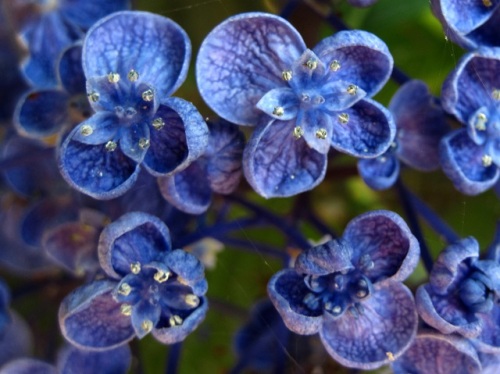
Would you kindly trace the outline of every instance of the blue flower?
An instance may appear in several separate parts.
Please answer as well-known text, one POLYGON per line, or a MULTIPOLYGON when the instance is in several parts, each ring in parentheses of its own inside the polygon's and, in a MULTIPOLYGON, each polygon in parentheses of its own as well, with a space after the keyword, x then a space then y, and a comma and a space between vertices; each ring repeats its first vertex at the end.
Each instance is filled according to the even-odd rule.
POLYGON ((403 220, 394 213, 386 211, 374 211, 360 216, 350 222, 341 238, 309 249, 298 256, 294 269, 283 270, 272 277, 268 285, 269 296, 282 316, 287 327, 296 333, 306 335, 318 333, 326 349, 332 357, 344 366, 366 369, 372 369, 388 363, 402 354, 410 345, 416 333, 418 319, 412 294, 408 288, 401 283, 415 268, 419 258, 419 244, 403 220))
POLYGON ((49 88, 57 85, 56 69, 58 60, 62 51, 70 45, 84 36, 85 31, 101 18, 113 12, 129 8, 131 0, 111 0, 104 2, 97 0, 37 0, 28 2, 21 0, 13 0, 8 2, 7 7, 10 11, 10 17, 20 19, 20 35, 29 52, 27 58, 23 61, 22 70, 27 80, 33 85, 40 88, 49 88))
POLYGON ((437 100, 430 94, 426 85, 421 81, 413 80, 403 84, 393 97, 389 105, 389 109, 393 116, 397 129, 396 138, 387 152, 373 159, 359 159, 358 164, 359 172, 366 184, 372 188, 378 190, 389 188, 396 182, 400 172, 400 161, 416 170, 429 171, 439 168, 439 157, 438 148, 440 140, 450 128, 445 121, 445 114, 437 100))
POLYGON ((500 42, 498 35, 500 32, 500 3, 496 0, 479 0, 475 1, 463 0, 431 0, 431 4, 433 12, 442 24, 445 34, 454 42, 466 49, 472 50, 482 46, 500 46, 500 42))
POLYGON ((59 319, 62 332, 66 339, 75 346, 87 349, 104 350, 124 344, 135 336, 141 338, 151 332, 156 339, 165 344, 170 344, 181 341, 201 323, 207 310, 207 301, 204 295, 207 289, 203 266, 194 256, 180 249, 172 250, 169 232, 164 223, 157 218, 148 214, 135 212, 126 214, 106 227, 101 234, 98 247, 99 261, 108 278, 89 283, 76 290, 64 299, 59 309, 59 319))
POLYGON ((180 85, 186 77, 191 50, 190 42, 185 32, 171 20, 151 13, 126 11, 113 14, 100 21, 90 29, 85 39, 83 49, 83 67, 87 83, 87 93, 91 104, 96 113, 76 127, 67 137, 60 149, 60 167, 64 177, 74 188, 97 199, 110 199, 123 194, 131 187, 137 178, 142 164, 154 176, 164 176, 185 168, 205 151, 208 140, 208 131, 206 123, 192 104, 179 98, 169 97, 180 85))
POLYGON ((442 93, 442 102, 444 109, 455 116, 465 127, 455 131, 444 137, 441 143, 440 150, 441 163, 444 171, 459 191, 465 194, 472 195, 478 194, 492 187, 497 183, 500 173, 500 74, 500 48, 481 48, 476 51, 465 55, 444 83, 442 93))
POLYGON ((212 192, 220 194, 230 194, 236 189, 240 181, 242 173, 242 156, 245 142, 243 133, 235 126, 222 120, 214 123, 208 122, 210 133, 208 146, 204 154, 184 170, 169 176, 158 178, 158 183, 162 194, 166 200, 181 211, 192 214, 200 214, 207 210, 211 202, 212 192))
POLYGON ((395 127, 387 110, 369 98, 379 91, 390 76, 393 60, 385 44, 378 37, 363 31, 343 31, 323 40, 312 50, 307 49, 300 35, 287 21, 274 15, 259 13, 250 13, 232 17, 215 28, 203 42, 198 56, 196 69, 198 86, 202 97, 217 114, 228 121, 241 125, 257 126, 244 152, 244 173, 251 186, 264 197, 290 196, 311 189, 321 182, 326 172, 327 154, 331 146, 340 151, 361 158, 379 156, 390 146, 395 134, 395 127))

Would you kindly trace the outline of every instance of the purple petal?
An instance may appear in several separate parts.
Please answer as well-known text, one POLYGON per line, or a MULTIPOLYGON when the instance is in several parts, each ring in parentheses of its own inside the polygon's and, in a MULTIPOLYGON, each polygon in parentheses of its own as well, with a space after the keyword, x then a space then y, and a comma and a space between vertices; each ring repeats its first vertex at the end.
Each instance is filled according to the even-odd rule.
POLYGON ((389 78, 392 71, 393 63, 393 59, 385 43, 375 35, 364 31, 356 30, 341 31, 328 38, 323 39, 313 50, 324 63, 328 66, 334 61, 338 61, 340 65, 340 69, 336 70, 329 70, 329 79, 341 80, 358 86, 366 92, 367 97, 371 97, 380 90, 389 78))
POLYGON ((291 88, 286 87, 284 88, 277 88, 269 91, 257 102, 256 107, 268 115, 278 120, 287 121, 296 117, 298 112, 299 103, 296 95, 291 88), (282 112, 277 110, 281 107, 282 112))
POLYGON ((56 368, 52 365, 42 361, 34 359, 28 358, 20 358, 10 362, 2 367, 2 374, 57 374, 56 368))
POLYGON ((241 125, 253 125, 257 124, 260 112, 255 106, 265 93, 272 89, 287 86, 282 77, 283 72, 290 69, 294 61, 298 59, 306 48, 301 36, 286 20, 274 15, 262 13, 247 13, 229 18, 214 29, 206 38, 200 48, 196 64, 196 72, 198 87, 203 98, 212 109, 221 117, 231 122, 241 125))
POLYGON ((295 262, 295 269, 298 273, 318 276, 330 274, 336 272, 341 272, 353 269, 354 267, 351 261, 352 253, 352 248, 344 243, 343 241, 331 240, 324 244, 315 246, 301 253, 297 258, 295 262))
POLYGON ((115 348, 126 343, 135 336, 129 317, 122 314, 120 310, 120 304, 115 301, 111 295, 112 290, 116 285, 116 281, 102 280, 87 284, 75 290, 62 301, 59 311, 59 322, 62 334, 69 342, 79 348, 99 351, 115 348))
POLYGON ((121 129, 121 133, 119 145, 124 154, 131 159, 140 164, 144 158, 149 147, 148 143, 142 143, 145 142, 149 142, 150 134, 149 126, 145 123, 138 123, 132 125, 126 129, 121 129), (147 145, 140 145, 145 144, 147 145))
POLYGON ((445 120, 445 113, 435 98, 430 93, 426 85, 422 81, 412 80, 402 86, 393 97, 389 105, 389 109, 393 115, 397 130, 396 143, 397 141, 397 156, 407 164, 416 169, 423 170, 433 170, 439 167, 439 158, 438 149, 441 138, 449 131, 449 127, 445 120))
POLYGON ((461 129, 455 131, 444 137, 440 145, 440 157, 443 170, 448 177, 459 191, 468 195, 476 195, 481 193, 492 187, 498 180, 500 173, 498 166, 494 164, 487 166, 483 163, 483 157, 485 154, 483 147, 478 146, 469 138, 466 129, 461 129))
POLYGON ((481 319, 483 327, 479 336, 472 342, 476 347, 478 351, 497 355, 500 354, 500 309, 497 304, 493 308, 490 313, 482 313, 477 315, 481 319))
POLYGON ((365 183, 371 188, 375 190, 382 190, 387 189, 393 186, 399 176, 400 168, 400 162, 394 155, 388 152, 373 159, 362 159, 358 160, 358 170, 365 183))
POLYGON ((28 325, 17 313, 10 311, 9 316, 10 321, 7 325, 3 326, 0 338, 0 366, 2 366, 2 374, 5 367, 2 365, 14 359, 30 355, 33 349, 33 339, 32 334, 28 325))
POLYGON ((301 113, 304 115, 297 117, 296 124, 303 128, 303 136, 310 148, 322 154, 327 154, 330 148, 330 140, 332 137, 333 129, 333 125, 331 117, 322 111, 318 110, 307 110, 301 113))
POLYGON ((144 265, 158 259, 162 254, 171 250, 170 237, 169 230, 160 219, 152 215, 140 212, 132 212, 124 215, 107 226, 102 232, 99 240, 98 253, 100 263, 103 269, 109 276, 117 279, 131 272, 130 265, 134 263, 139 263, 144 265))
POLYGON ((411 344, 416 334, 418 319, 412 294, 408 288, 400 283, 390 281, 382 285, 375 285, 375 290, 370 298, 362 303, 362 312, 358 315, 347 312, 341 318, 335 319, 331 318, 326 315, 320 333, 320 337, 328 353, 337 361, 345 366, 367 370, 377 368, 388 363, 395 358, 399 357, 411 344))
POLYGON ((164 260, 170 270, 177 275, 178 282, 189 286, 193 289, 193 293, 198 296, 201 296, 205 294, 207 290, 207 284, 205 278, 203 264, 193 255, 181 249, 177 249, 167 253, 164 260))
POLYGON ((360 158, 372 158, 380 155, 386 151, 393 141, 396 133, 396 127, 389 111, 381 105, 369 99, 363 99, 350 108, 342 112, 337 113, 337 118, 333 118, 333 135, 331 138, 331 144, 335 149, 360 158), (347 118, 347 122, 343 118, 347 118))
POLYGON ((131 353, 128 345, 120 346, 114 349, 99 352, 84 350, 79 350, 78 348, 68 345, 59 353, 57 361, 57 366, 59 374, 82 374, 89 373, 112 374, 127 374, 131 361, 131 353))
POLYGON ((322 181, 325 175, 327 163, 327 156, 310 148, 302 138, 296 139, 293 134, 294 128, 294 122, 284 122, 272 120, 268 124, 259 126, 254 132, 244 151, 243 165, 246 178, 257 193, 267 198, 274 197, 288 197, 312 189, 322 181))
POLYGON ((83 53, 83 65, 85 74, 87 78, 107 75, 110 72, 119 74, 124 80, 133 68, 139 75, 139 81, 151 85, 157 90, 159 97, 164 98, 172 94, 182 83, 186 78, 191 52, 191 45, 188 37, 184 30, 174 22, 167 18, 151 13, 135 11, 123 11, 112 14, 96 23, 88 32, 84 42, 83 53))
POLYGON ((130 0, 112 0, 104 2, 97 0, 68 0, 60 2, 60 12, 69 20, 73 23, 84 29, 87 29, 93 25, 99 19, 111 13, 129 8, 130 6, 130 0))
POLYGON ((62 53, 59 63, 58 73, 63 87, 70 95, 83 94, 86 88, 85 81, 82 65, 82 47, 81 43, 78 43, 66 48, 62 53))
POLYGON ((68 136, 72 141, 76 141, 88 145, 101 145, 109 141, 117 138, 120 130, 120 124, 118 118, 112 113, 106 112, 98 112, 77 126, 77 128, 68 136))
POLYGON ((313 311, 306 307, 303 301, 304 297, 310 292, 305 283, 303 276, 299 275, 295 270, 287 269, 276 273, 270 280, 267 287, 269 296, 274 305, 282 317, 285 324, 291 331, 301 335, 309 335, 316 334, 319 330, 323 321, 322 310, 313 311))

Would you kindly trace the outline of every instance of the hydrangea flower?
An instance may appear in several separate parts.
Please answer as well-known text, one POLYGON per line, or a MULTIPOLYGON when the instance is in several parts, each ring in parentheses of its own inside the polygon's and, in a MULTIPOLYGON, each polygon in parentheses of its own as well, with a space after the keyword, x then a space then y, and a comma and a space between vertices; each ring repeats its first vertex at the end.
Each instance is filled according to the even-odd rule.
POLYGON ((212 193, 229 194, 236 189, 240 181, 242 173, 242 157, 245 141, 243 133, 235 126, 220 119, 219 123, 208 122, 210 132, 208 145, 204 154, 184 170, 169 176, 157 178, 160 190, 165 199, 181 211, 192 214, 200 214, 206 211, 211 203, 212 193))
POLYGON ((463 56, 458 65, 444 83, 442 93, 442 102, 444 109, 455 116, 465 127, 455 131, 443 138, 440 149, 440 154, 443 170, 451 180, 456 188, 464 194, 473 195, 478 194, 492 187, 497 183, 500 173, 500 74, 500 48, 482 48, 463 56))
POLYGON ((447 374, 476 374, 483 373, 480 361, 474 348, 466 339, 453 335, 443 335, 436 332, 426 331, 418 334, 410 348, 397 360, 391 365, 395 374, 420 373, 447 374))
POLYGON ((268 293, 288 328, 296 333, 306 335, 318 333, 327 351, 333 358, 344 366, 365 369, 373 369, 388 363, 401 355, 411 345, 416 333, 418 320, 413 297, 409 289, 401 283, 414 269, 419 259, 419 244, 403 220, 397 214, 387 211, 375 211, 361 215, 349 223, 342 237, 309 249, 298 256, 293 269, 283 270, 273 276, 268 285, 268 293))
POLYGON ((132 212, 125 215, 107 226, 100 235, 98 250, 99 261, 108 278, 94 281, 74 291, 63 300, 59 312, 59 319, 62 332, 65 338, 74 345, 81 348, 95 350, 105 350, 124 344, 135 336, 141 338, 151 332, 156 339, 165 344, 170 344, 181 341, 201 323, 207 310, 207 301, 204 295, 207 289, 203 266, 194 256, 182 250, 171 248, 169 231, 163 222, 154 216, 138 212, 132 212))
POLYGON ((67 137, 60 148, 60 169, 66 180, 76 189, 97 199, 109 199, 124 194, 137 179, 142 164, 154 176, 164 176, 185 168, 205 151, 208 140, 208 131, 206 123, 192 104, 179 98, 169 97, 186 78, 191 50, 190 42, 185 32, 174 22, 161 16, 145 12, 124 11, 113 14, 101 20, 88 31, 83 47, 83 68, 87 82, 87 94, 95 114, 77 126, 67 137))
POLYGON ((359 159, 358 164, 358 169, 365 183, 373 189, 380 190, 391 187, 396 181, 400 172, 400 161, 416 170, 429 171, 439 168, 439 157, 438 148, 440 140, 449 129, 445 121, 445 114, 436 98, 431 95, 426 85, 421 81, 413 80, 403 84, 393 97, 388 107, 392 114, 397 128, 396 138, 387 152, 373 159, 359 159))
POLYGON ((285 20, 275 15, 260 13, 249 13, 231 17, 215 28, 203 42, 198 55, 196 70, 198 86, 203 99, 220 117, 239 125, 257 126, 245 150, 243 167, 246 178, 255 190, 264 197, 286 197, 311 189, 321 182, 325 175, 328 152, 331 146, 340 151, 361 158, 379 156, 390 146, 395 134, 395 127, 389 112, 379 104, 369 98, 379 91, 390 76, 393 60, 385 44, 375 35, 362 31, 343 31, 323 40, 312 50, 308 49, 298 32, 285 20))
POLYGON ((104 2, 97 0, 36 0, 32 1, 12 0, 6 4, 10 12, 10 16, 19 22, 21 38, 29 52, 27 58, 23 61, 22 70, 27 80, 36 87, 47 88, 57 85, 56 67, 61 51, 83 37, 85 32, 99 19, 111 13, 129 8, 131 0, 111 0, 104 2))
POLYGON ((444 334, 456 333, 469 338, 474 338, 474 344, 485 352, 500 353, 500 324, 498 323, 500 315, 500 307, 497 301, 500 294, 500 267, 499 258, 479 260, 479 247, 477 242, 473 237, 468 237, 448 246, 439 256, 433 267, 428 283, 418 287, 416 295, 417 310, 424 321, 444 334))
POLYGON ((431 6, 434 13, 443 25, 443 29, 446 35, 454 42, 466 49, 472 50, 482 46, 500 46, 500 42, 498 35, 500 32, 500 2, 497 0, 431 0, 431 6))

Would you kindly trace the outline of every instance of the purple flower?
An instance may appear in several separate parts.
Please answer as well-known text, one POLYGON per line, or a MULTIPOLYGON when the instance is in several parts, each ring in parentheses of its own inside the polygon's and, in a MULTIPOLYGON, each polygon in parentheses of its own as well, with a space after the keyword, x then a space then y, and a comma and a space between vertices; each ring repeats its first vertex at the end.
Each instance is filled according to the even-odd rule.
POLYGON ((190 42, 185 32, 174 21, 148 12, 117 12, 100 21, 89 30, 83 45, 83 68, 87 82, 87 94, 95 114, 75 128, 67 137, 60 148, 60 169, 66 180, 78 190, 97 199, 110 199, 123 194, 135 183, 142 165, 154 176, 164 176, 185 168, 195 159, 202 155, 208 142, 208 131, 206 123, 192 104, 179 98, 169 97, 183 82, 187 73, 191 49, 190 42))
POLYGON ((269 296, 282 316, 287 327, 296 333, 306 335, 318 333, 326 349, 333 358, 345 366, 366 369, 372 369, 388 363, 402 354, 410 345, 416 333, 417 317, 413 297, 409 289, 401 283, 415 268, 419 258, 419 244, 401 217, 389 211, 374 211, 360 216, 349 223, 342 237, 309 249, 298 256, 294 269, 282 270, 271 279, 268 285, 269 296))
POLYGON ((169 231, 162 221, 155 217, 144 213, 135 212, 126 214, 106 227, 101 234, 98 247, 99 261, 108 278, 89 283, 76 290, 64 299, 59 309, 59 319, 62 332, 66 339, 74 345, 85 349, 104 350, 124 344, 135 336, 141 338, 151 332, 156 339, 165 344, 171 344, 182 340, 198 326, 204 318, 207 308, 207 301, 204 295, 207 289, 203 266, 194 256, 180 249, 172 250, 169 231))
POLYGON ((446 35, 454 42, 466 49, 472 50, 482 46, 500 46, 500 42, 498 35, 500 32, 500 2, 497 0, 431 0, 431 4, 433 12, 443 25, 443 29, 446 35))
POLYGON ((450 129, 445 120, 445 114, 436 98, 430 94, 425 83, 417 80, 412 80, 401 86, 392 99, 389 105, 389 109, 393 115, 397 130, 396 138, 387 152, 373 159, 362 159, 358 161, 358 167, 360 174, 367 185, 374 189, 379 190, 391 187, 396 181, 400 172, 400 162, 418 170, 429 171, 439 168, 439 159, 438 148, 441 138, 450 129))
POLYGON ((443 138, 440 149, 440 156, 443 170, 451 180, 456 188, 464 194, 475 195, 485 191, 497 183, 500 173, 500 74, 500 48, 480 48, 479 50, 466 54, 444 83, 442 93, 442 101, 444 109, 455 116, 465 127, 451 133, 443 138))
POLYGON ((395 127, 387 110, 369 98, 379 91, 390 76, 393 60, 385 44, 378 37, 363 31, 343 31, 323 40, 312 50, 307 49, 300 35, 288 22, 277 16, 261 13, 249 13, 229 18, 210 33, 201 46, 197 61, 197 80, 201 96, 219 116, 239 125, 258 126, 245 150, 243 167, 246 178, 255 190, 264 197, 290 196, 313 188, 324 178, 330 145, 344 153, 363 158, 379 156, 390 146, 395 134, 395 127))

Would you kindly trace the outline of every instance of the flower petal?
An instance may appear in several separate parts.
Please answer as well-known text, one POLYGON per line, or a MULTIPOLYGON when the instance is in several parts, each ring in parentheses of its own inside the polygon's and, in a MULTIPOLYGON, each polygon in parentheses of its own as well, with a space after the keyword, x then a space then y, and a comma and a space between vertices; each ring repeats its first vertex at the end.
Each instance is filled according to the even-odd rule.
POLYGON ((105 112, 98 112, 77 126, 75 130, 68 136, 72 141, 76 141, 88 145, 101 145, 111 140, 117 140, 120 128, 120 125, 117 117, 113 113, 105 112))
POLYGON ((322 40, 313 50, 326 65, 330 66, 333 61, 337 61, 340 65, 340 69, 329 69, 328 79, 345 81, 357 85, 366 92, 367 97, 371 97, 380 90, 389 78, 392 71, 393 63, 393 59, 385 43, 375 35, 365 31, 355 30, 340 31, 331 36, 322 40))
POLYGON ((200 48, 196 64, 196 72, 198 87, 202 97, 205 101, 220 117, 239 125, 256 125, 260 114, 255 106, 262 96, 273 88, 286 87, 286 83, 282 77, 283 72, 290 69, 294 61, 299 58, 305 49, 305 45, 299 33, 286 20, 274 15, 262 13, 248 13, 231 17, 219 25, 206 37, 200 48))
POLYGON ((182 83, 186 78, 191 52, 191 46, 188 36, 182 28, 170 19, 152 13, 135 11, 124 11, 114 13, 94 24, 87 34, 83 45, 83 68, 87 78, 105 75, 109 73, 117 73, 125 80, 130 70, 135 70, 139 75, 139 81, 152 86, 157 90, 159 97, 164 98, 172 94, 182 83))
POLYGON ((118 279, 123 276, 131 272, 130 267, 131 263, 139 263, 143 265, 147 264, 160 258, 162 254, 171 251, 170 236, 169 231, 165 224, 158 218, 149 214, 138 212, 131 212, 124 215, 104 228, 99 239, 98 251, 99 261, 103 269, 110 277, 118 279))
POLYGON ((142 123, 133 124, 129 127, 125 129, 121 129, 121 133, 119 146, 125 155, 133 160, 138 163, 141 163, 145 156, 147 152, 150 145, 150 132, 148 124, 141 122, 142 123))
POLYGON ((306 307, 303 301, 304 297, 310 292, 305 283, 303 276, 299 275, 295 270, 287 269, 276 273, 270 280, 267 288, 269 296, 271 300, 283 319, 286 326, 292 331, 301 335, 309 335, 316 334, 319 330, 323 321, 322 310, 313 311, 306 307))
POLYGON ((42 361, 36 359, 26 358, 20 358, 7 363, 5 366, 2 366, 2 373, 5 374, 57 374, 56 368, 52 365, 42 361))
POLYGON ((104 2, 97 0, 72 0, 70 1, 62 1, 60 5, 60 11, 65 17, 73 23, 84 29, 87 29, 93 25, 99 19, 111 13, 119 11, 130 7, 130 0, 112 0, 104 2))
POLYGON ((337 113, 337 118, 333 118, 333 134, 331 138, 331 144, 335 149, 359 158, 372 158, 380 155, 386 151, 393 141, 396 133, 396 127, 389 111, 381 105, 369 99, 363 99, 350 108, 341 113, 337 113))
POLYGON ((389 152, 373 159, 362 159, 358 160, 358 170, 365 183, 371 188, 375 190, 382 190, 387 189, 393 186, 399 176, 400 168, 400 162, 394 155, 389 152))
POLYGON ((295 262, 295 269, 298 273, 318 276, 330 274, 330 273, 347 271, 353 269, 353 265, 351 261, 352 253, 352 248, 344 243, 343 241, 335 240, 331 240, 323 244, 315 246, 301 253, 297 258, 295 262))
POLYGON ((440 145, 440 157, 443 170, 456 188, 461 192, 468 195, 476 195, 481 193, 492 187, 499 179, 500 171, 499 167, 494 164, 485 167, 483 160, 485 153, 483 147, 478 146, 469 138, 465 129, 460 129, 453 132, 443 138, 440 145))
POLYGON ((77 374, 84 370, 90 373, 111 374, 126 374, 130 366, 132 357, 129 346, 125 344, 114 349, 99 352, 84 350, 79 350, 78 348, 68 345, 59 353, 57 361, 57 366, 59 374, 77 374))
POLYGON ((419 243, 413 235, 404 220, 397 214, 389 211, 379 210, 363 214, 350 221, 345 230, 342 238, 353 250, 352 261, 355 267, 363 267, 363 263, 373 261, 373 266, 367 267, 363 273, 373 282, 381 282, 387 279, 402 281, 412 273, 419 261, 420 251, 419 243))
POLYGON ((29 356, 33 350, 33 337, 29 326, 24 319, 22 319, 15 311, 8 312, 9 322, 4 326, 2 326, 2 331, 0 339, 0 365, 3 373, 5 368, 4 364, 15 359, 29 356))
POLYGON ((100 350, 108 350, 125 344, 135 336, 129 317, 122 314, 120 310, 120 305, 112 298, 111 292, 117 283, 109 280, 100 280, 85 285, 75 290, 63 300, 59 309, 59 322, 62 334, 70 343, 81 349, 100 350))
POLYGON ((244 151, 243 164, 245 176, 256 192, 265 198, 276 197, 288 197, 312 189, 322 181, 325 175, 327 163, 327 156, 310 148, 302 138, 296 139, 293 134, 294 128, 294 122, 284 122, 272 120, 268 123, 260 126, 254 132, 244 151))
POLYGON ((59 77, 64 88, 70 95, 80 94, 85 92, 86 85, 85 84, 85 77, 82 66, 82 47, 81 43, 77 43, 67 48, 62 52, 58 68, 59 77))
POLYGON ((337 361, 345 366, 366 370, 377 368, 388 363, 395 358, 399 357, 411 344, 416 334, 418 319, 415 309, 413 297, 409 289, 401 283, 393 282, 388 282, 383 285, 375 285, 375 291, 370 298, 362 303, 363 311, 355 316, 351 313, 346 313, 340 318, 336 319, 330 318, 326 315, 320 331, 320 337, 328 353, 337 361))
POLYGON ((486 353, 496 354, 496 355, 500 354, 500 309, 497 303, 489 313, 481 313, 477 315, 481 319, 483 327, 479 336, 472 342, 476 347, 478 351, 486 353))
POLYGON ((286 87, 284 88, 278 88, 272 89, 263 95, 261 99, 257 102, 256 107, 268 115, 276 119, 285 121, 290 120, 296 117, 298 111, 299 103, 296 95, 291 88, 286 87))
POLYGON ((330 148, 330 140, 333 135, 333 125, 331 117, 322 111, 318 110, 307 110, 303 112, 301 117, 300 114, 296 123, 303 128, 303 136, 309 147, 314 150, 322 154, 327 154, 330 148))
POLYGON ((207 290, 207 284, 205 278, 203 264, 193 255, 181 249, 177 249, 167 253, 164 260, 170 270, 176 274, 177 274, 177 280, 181 283, 189 286, 193 289, 193 293, 197 296, 201 296, 205 294, 207 290))

